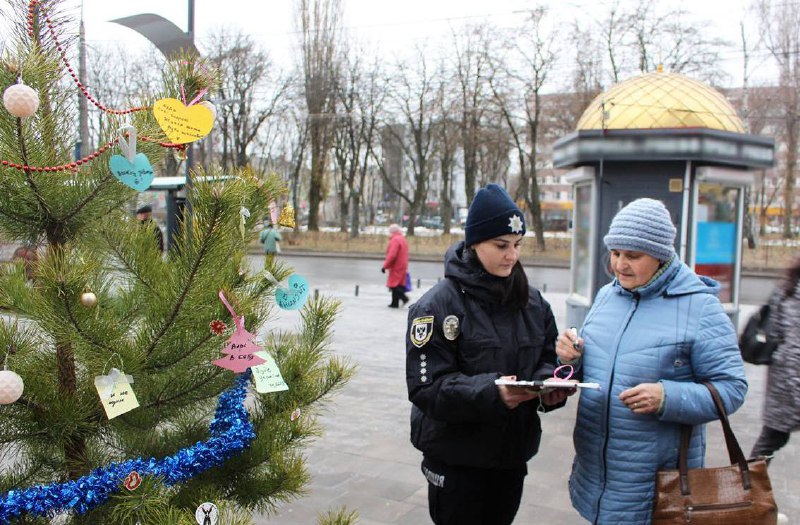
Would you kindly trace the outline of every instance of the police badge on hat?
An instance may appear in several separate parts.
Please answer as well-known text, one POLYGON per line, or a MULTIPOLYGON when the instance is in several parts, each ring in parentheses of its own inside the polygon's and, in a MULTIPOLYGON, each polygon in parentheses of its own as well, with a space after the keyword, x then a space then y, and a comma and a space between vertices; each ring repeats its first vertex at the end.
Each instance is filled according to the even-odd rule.
POLYGON ((443 331, 445 338, 451 341, 455 340, 459 334, 459 321, 457 316, 453 315, 449 315, 444 318, 442 326, 443 331))
POLYGON ((434 316, 425 316, 413 319, 411 324, 409 336, 410 340, 416 347, 420 348, 428 342, 432 336, 433 330, 434 316))

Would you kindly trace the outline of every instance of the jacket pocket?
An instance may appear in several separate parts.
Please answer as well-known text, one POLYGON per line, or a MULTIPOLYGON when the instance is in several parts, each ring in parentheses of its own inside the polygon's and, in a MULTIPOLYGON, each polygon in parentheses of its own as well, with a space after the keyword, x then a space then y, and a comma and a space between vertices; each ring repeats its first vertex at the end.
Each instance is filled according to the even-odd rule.
POLYGON ((465 340, 460 341, 458 352, 459 370, 468 375, 474 375, 492 371, 496 371, 500 368, 497 362, 497 357, 501 350, 496 341, 487 339, 481 340, 465 340))

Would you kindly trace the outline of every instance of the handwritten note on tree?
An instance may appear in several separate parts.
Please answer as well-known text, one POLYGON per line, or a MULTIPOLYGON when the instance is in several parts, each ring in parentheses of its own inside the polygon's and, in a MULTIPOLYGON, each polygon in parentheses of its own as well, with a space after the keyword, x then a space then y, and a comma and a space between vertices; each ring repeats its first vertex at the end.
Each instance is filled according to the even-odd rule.
POLYGON ((275 360, 266 352, 258 352, 257 355, 265 360, 265 363, 251 368, 255 382, 257 392, 262 393, 267 393, 271 392, 284 391, 289 389, 283 378, 275 360))

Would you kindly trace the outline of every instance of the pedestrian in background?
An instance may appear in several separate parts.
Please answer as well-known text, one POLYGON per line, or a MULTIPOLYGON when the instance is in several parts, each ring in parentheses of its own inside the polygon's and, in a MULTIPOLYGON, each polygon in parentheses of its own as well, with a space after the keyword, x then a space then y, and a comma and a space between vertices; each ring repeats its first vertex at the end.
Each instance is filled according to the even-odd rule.
POLYGON ((640 525, 651 523, 657 470, 677 468, 682 423, 694 425, 688 455, 688 468, 702 467, 705 454, 705 423, 719 418, 709 390, 700 382, 709 381, 717 388, 729 415, 743 404, 747 385, 735 329, 717 298, 719 283, 697 275, 679 259, 674 250, 675 228, 663 202, 646 198, 634 200, 616 214, 604 239, 615 278, 598 292, 578 337, 572 330, 563 331, 556 346, 560 362, 572 364, 587 382, 599 382, 600 390, 581 390, 573 441, 576 453, 568 488, 573 506, 591 523, 640 525))
POLYGON ((781 304, 773 304, 770 310, 770 325, 771 335, 781 340, 774 352, 767 373, 767 385, 763 416, 763 427, 750 455, 751 457, 770 456, 787 444, 791 433, 800 429, 800 340, 795 333, 800 325, 800 258, 797 258, 786 272, 785 276, 779 288, 780 294, 775 300, 781 304))
POLYGON ((136 210, 136 218, 143 227, 151 228, 154 234, 159 252, 163 254, 164 248, 164 243, 163 234, 159 226, 152 218, 152 209, 150 205, 145 205, 136 210))
POLYGON ((279 244, 282 240, 282 235, 274 227, 271 222, 267 222, 264 228, 260 233, 259 241, 263 246, 265 257, 265 267, 271 266, 277 253, 280 253, 280 246, 279 244))
POLYGON ((33 280, 37 266, 39 261, 39 257, 36 244, 30 243, 25 243, 15 249, 12 256, 12 260, 22 260, 27 280, 33 280))
POLYGON ((388 229, 390 236, 390 240, 386 252, 386 256, 381 269, 382 274, 389 270, 386 282, 386 286, 391 290, 391 302, 388 306, 392 308, 398 308, 401 300, 404 306, 409 300, 406 294, 406 276, 408 269, 408 245, 401 228, 398 224, 391 224, 388 229))
POLYGON ((503 188, 493 183, 478 191, 468 212, 464 240, 450 248, 445 256, 445 277, 411 307, 406 338, 406 378, 411 409, 411 442, 423 453, 422 470, 428 482, 429 514, 436 525, 511 525, 519 507, 528 460, 537 453, 542 433, 537 407, 545 411, 563 406, 568 392, 559 389, 539 396, 527 389, 495 384, 497 379, 539 380, 553 377, 556 362, 555 343, 558 332, 551 308, 538 291, 530 286, 518 257, 525 230, 524 216, 503 188))

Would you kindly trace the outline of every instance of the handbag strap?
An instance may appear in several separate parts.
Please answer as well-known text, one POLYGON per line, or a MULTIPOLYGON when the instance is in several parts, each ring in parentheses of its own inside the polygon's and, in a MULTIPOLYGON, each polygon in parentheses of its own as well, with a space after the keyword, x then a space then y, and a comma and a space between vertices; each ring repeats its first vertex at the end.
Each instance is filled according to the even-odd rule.
MULTIPOLYGON (((710 381, 701 383, 708 388, 714 401, 722 426, 731 465, 738 465, 745 490, 749 490, 751 486, 750 474, 747 461, 737 440, 731 428, 726 410, 717 390, 710 381)), ((678 462, 681 491, 684 496, 690 494, 688 479, 688 450, 693 426, 684 423, 681 427, 681 438, 678 462)))

